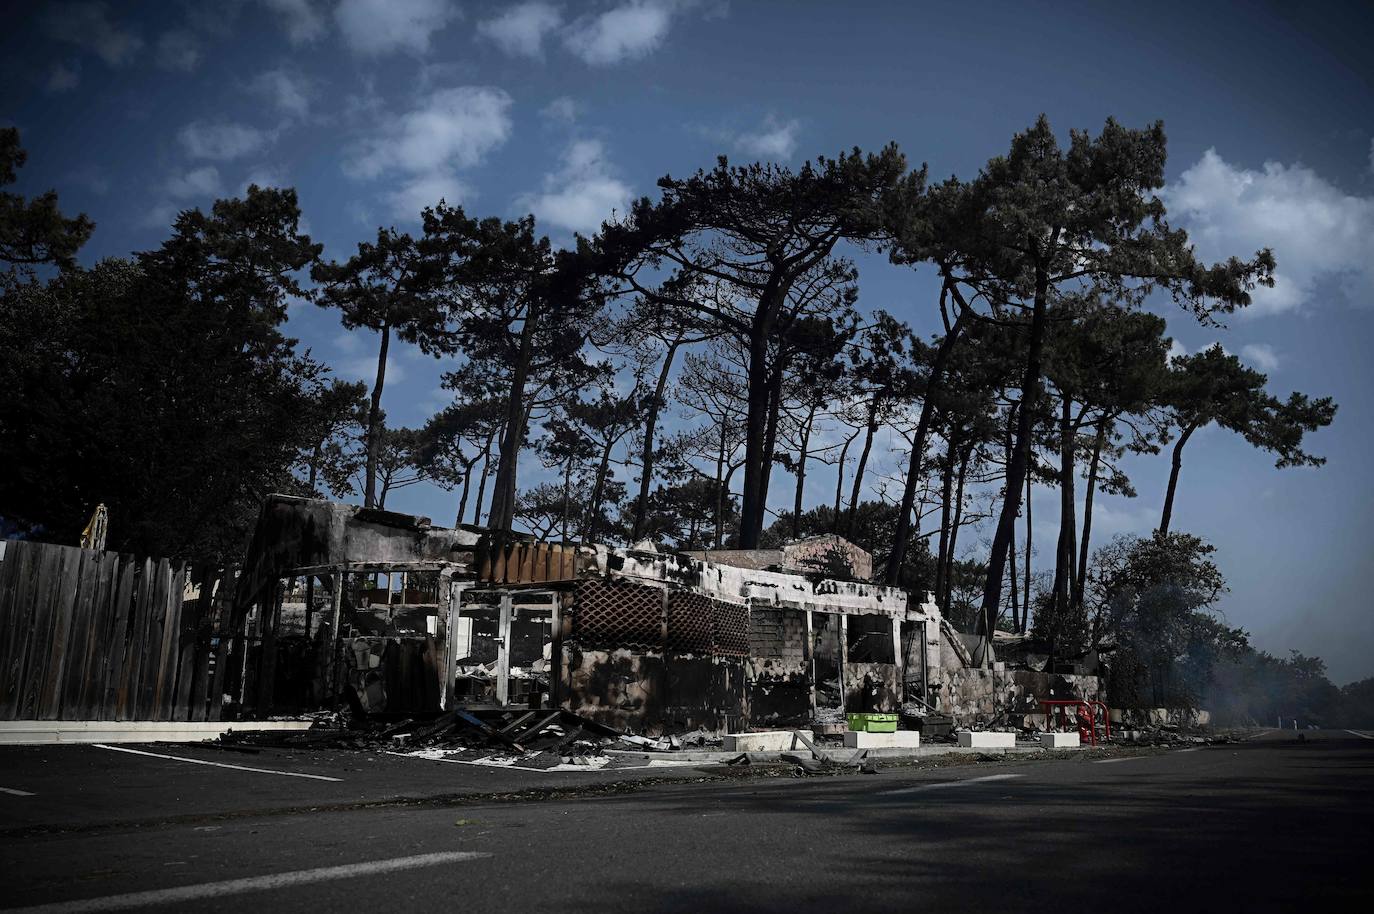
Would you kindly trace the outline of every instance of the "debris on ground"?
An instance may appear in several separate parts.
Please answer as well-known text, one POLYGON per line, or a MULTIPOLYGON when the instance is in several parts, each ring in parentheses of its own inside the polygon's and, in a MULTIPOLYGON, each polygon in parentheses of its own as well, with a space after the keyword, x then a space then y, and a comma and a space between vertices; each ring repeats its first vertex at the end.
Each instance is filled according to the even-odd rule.
MULTIPOLYGON (((390 716, 357 711, 314 714, 312 728, 302 731, 231 731, 210 745, 226 751, 255 752, 263 747, 358 750, 396 753, 416 757, 496 766, 563 770, 644 767, 644 757, 611 755, 608 750, 667 753, 719 743, 720 739, 702 730, 651 738, 622 732, 566 710, 513 711, 459 708, 435 715, 390 716)), ((688 762, 650 762, 650 766, 688 762)))

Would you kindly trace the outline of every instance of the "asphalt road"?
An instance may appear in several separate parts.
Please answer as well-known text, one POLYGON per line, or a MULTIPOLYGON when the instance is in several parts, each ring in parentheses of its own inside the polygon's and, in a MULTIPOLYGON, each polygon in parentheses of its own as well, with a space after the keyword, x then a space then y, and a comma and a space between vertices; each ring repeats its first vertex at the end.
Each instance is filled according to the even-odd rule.
MULTIPOLYGON (((450 795, 424 803, 308 811, 309 798, 348 791, 349 778, 428 777, 434 763, 377 775, 356 759, 315 760, 308 770, 339 781, 290 778, 126 754, 117 765, 162 779, 167 794, 183 797, 177 816, 119 805, 120 790, 91 791, 103 808, 77 823, 65 798, 33 788, 28 796, 0 791, 0 907, 51 905, 48 910, 507 910, 1014 911, 1058 908, 1156 912, 1289 910, 1334 903, 1334 910, 1368 909, 1374 890, 1368 855, 1374 841, 1374 740, 1360 733, 1269 733, 1243 744, 1107 757, 1086 751, 1053 761, 1022 758, 936 769, 885 768, 876 775, 735 778, 684 783, 643 783, 631 792, 501 802, 450 795), (246 797, 237 813, 209 812, 224 792, 246 797), (253 801, 257 790, 289 790, 296 804, 282 807, 276 794, 253 801)), ((51 791, 90 749, 63 746, 0 768, 0 787, 16 791, 15 780, 51 791), (32 774, 49 765, 54 775, 41 786, 32 774)))

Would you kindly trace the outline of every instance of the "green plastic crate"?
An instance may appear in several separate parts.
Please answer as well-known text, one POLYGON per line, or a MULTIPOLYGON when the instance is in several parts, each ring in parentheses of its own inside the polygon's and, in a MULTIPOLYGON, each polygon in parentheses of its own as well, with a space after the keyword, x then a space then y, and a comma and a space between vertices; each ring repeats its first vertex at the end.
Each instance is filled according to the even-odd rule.
POLYGON ((898 714, 890 713, 849 713, 847 717, 850 731, 858 732, 888 733, 897 731, 898 714))

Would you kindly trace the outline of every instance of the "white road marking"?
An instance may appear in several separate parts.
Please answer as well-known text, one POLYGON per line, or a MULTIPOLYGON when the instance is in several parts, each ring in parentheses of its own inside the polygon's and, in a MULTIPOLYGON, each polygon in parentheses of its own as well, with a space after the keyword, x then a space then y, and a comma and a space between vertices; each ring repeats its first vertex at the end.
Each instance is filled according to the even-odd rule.
POLYGON ((424 867, 491 857, 490 853, 472 852, 440 852, 414 856, 237 879, 179 887, 32 906, 13 910, 17 914, 67 914, 138 909, 153 905, 185 903, 198 900, 248 892, 274 890, 342 879, 362 877, 424 867))
POLYGON ((31 792, 11 788, 0 787, 0 793, 10 794, 11 795, 25 797, 33 796, 37 795, 31 792))
POLYGON ((105 744, 91 744, 96 748, 144 756, 243 771, 319 780, 331 782, 340 782, 344 779, 313 774, 265 769, 156 753, 105 744))
POLYGON ((886 796, 922 792, 930 790, 964 786, 971 784, 1001 781, 1024 777, 1022 774, 999 774, 953 781, 940 782, 880 792, 886 796))
POLYGON ((1200 751, 1200 747, 1192 747, 1187 749, 1175 750, 1175 754, 1184 753, 1195 752, 1200 751))
POLYGON ((1098 764, 1105 764, 1132 761, 1138 760, 1151 757, 1142 755, 1143 756, 1135 756, 1119 757, 1107 759, 1094 760, 1093 763, 1098 764))
POLYGON ((1348 730, 1344 731, 1364 739, 1374 739, 1374 736, 1357 731, 1353 730, 1348 730))

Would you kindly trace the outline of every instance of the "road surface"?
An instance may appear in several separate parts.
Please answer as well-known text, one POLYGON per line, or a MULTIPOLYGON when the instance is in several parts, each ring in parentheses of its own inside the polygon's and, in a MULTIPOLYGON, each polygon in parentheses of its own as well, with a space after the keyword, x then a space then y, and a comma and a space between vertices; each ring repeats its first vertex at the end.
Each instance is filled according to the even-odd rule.
MULTIPOLYGON (((460 794, 524 789, 530 778, 403 758, 382 763, 342 754, 309 757, 291 767, 276 759, 170 747, 138 747, 154 756, 68 746, 0 755, 0 864, 5 875, 0 907, 50 910, 347 911, 415 910, 540 911, 1010 911, 1050 909, 1159 912, 1368 908, 1374 887, 1368 855, 1374 841, 1374 740, 1365 732, 1270 732, 1240 744, 1107 757, 1088 751, 1057 759, 1020 758, 934 769, 883 768, 877 775, 755 777, 641 784, 632 790, 547 798, 464 799, 460 794), (157 757, 158 753, 240 765, 229 769, 157 757), (334 780, 282 776, 287 769, 334 780), (380 805, 377 795, 411 798, 380 805)), ((555 781, 574 793, 599 777, 555 781)), ((707 777, 695 767, 677 776, 707 777)))

